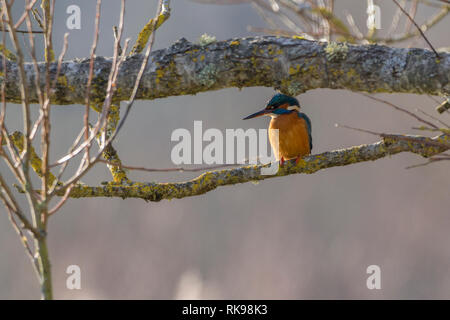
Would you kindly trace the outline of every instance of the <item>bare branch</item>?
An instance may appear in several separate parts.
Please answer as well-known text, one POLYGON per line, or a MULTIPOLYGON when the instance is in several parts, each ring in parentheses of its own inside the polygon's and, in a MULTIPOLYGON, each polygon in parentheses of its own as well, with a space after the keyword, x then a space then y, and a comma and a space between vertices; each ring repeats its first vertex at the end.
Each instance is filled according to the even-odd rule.
MULTIPOLYGON (((60 188, 56 188, 54 192, 67 192, 68 188, 72 188, 74 183, 80 180, 84 175, 99 159, 105 150, 115 138, 125 122, 137 95, 138 90, 151 53, 155 36, 155 32, 152 32, 146 52, 141 62, 139 72, 135 80, 131 95, 128 99, 126 109, 122 118, 118 124, 115 130, 108 139, 104 142, 96 156, 94 156, 83 168, 81 164, 76 174, 70 178, 60 188)), ((116 65, 117 58, 123 19, 124 9, 125 11, 124 0, 122 3, 121 23, 119 27, 119 35, 116 42, 113 60, 113 67, 110 73, 108 82, 106 99, 103 105, 101 117, 98 121, 98 126, 92 130, 91 136, 95 137, 104 118, 109 112, 112 101, 112 97, 117 87, 117 79, 121 65, 125 58, 126 48, 128 44, 127 42, 124 51, 116 65)), ((155 25, 158 21, 157 17, 160 16, 162 10, 168 5, 169 1, 160 0, 160 4, 159 9, 154 20, 155 25)), ((63 163, 71 158, 71 154, 56 162, 59 164, 63 163)), ((73 151, 74 154, 79 148, 73 151)))

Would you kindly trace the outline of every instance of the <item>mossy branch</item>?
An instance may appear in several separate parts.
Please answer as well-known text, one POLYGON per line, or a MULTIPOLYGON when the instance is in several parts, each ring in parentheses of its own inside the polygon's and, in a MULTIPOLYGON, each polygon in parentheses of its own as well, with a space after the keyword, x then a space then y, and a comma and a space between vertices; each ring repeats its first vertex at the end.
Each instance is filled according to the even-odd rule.
POLYGON ((137 39, 135 44, 132 49, 130 55, 141 53, 145 47, 152 33, 158 29, 163 23, 169 19, 170 15, 170 10, 169 1, 162 1, 162 6, 161 11, 156 20, 150 19, 144 27, 140 32, 137 39))
MULTIPOLYGON (((171 96, 192 94, 232 87, 254 87, 259 86, 272 87, 294 96, 312 89, 320 88, 343 89, 354 91, 426 94, 450 96, 450 53, 442 52, 439 59, 430 50, 413 48, 394 48, 376 45, 357 45, 311 41, 295 38, 265 36, 215 42, 205 45, 197 44, 181 39, 170 47, 152 53, 147 67, 143 75, 136 99, 147 100, 171 96)), ((85 88, 89 72, 89 59, 78 59, 63 62, 53 98, 53 104, 84 104, 85 88)), ((117 81, 117 100, 125 100, 130 97, 136 77, 143 59, 143 55, 135 55, 127 58, 122 65, 117 81)), ((103 102, 112 58, 96 57, 94 67, 94 77, 92 85, 92 100, 94 102, 103 102)), ((12 102, 20 102, 19 75, 17 64, 12 61, 7 61, 6 100, 12 102)), ((32 65, 25 64, 28 89, 31 102, 37 102, 36 88, 34 86, 34 70, 32 65)), ((50 65, 51 77, 55 77, 57 66, 56 63, 50 65)), ((40 62, 39 67, 43 73, 46 65, 40 62)))
POLYGON ((0 49, 2 56, 5 56, 7 60, 13 61, 17 61, 17 57, 9 50, 2 44, 0 44, 0 49))
MULTIPOLYGON (((305 157, 296 165, 294 161, 289 161, 274 175, 261 175, 261 169, 264 165, 249 166, 233 169, 207 172, 187 182, 173 183, 152 183, 132 182, 126 184, 106 183, 105 185, 95 187, 78 184, 71 190, 70 197, 77 198, 100 197, 140 198, 149 201, 158 201, 165 199, 182 198, 204 194, 215 189, 220 186, 256 181, 299 173, 310 174, 327 168, 350 165, 356 163, 375 160, 402 152, 412 152, 427 158, 450 149, 450 138, 446 135, 430 138, 418 136, 389 135, 389 137, 375 143, 322 153, 305 157)), ((63 191, 57 195, 62 196, 63 191)))
MULTIPOLYGON (((115 183, 127 183, 129 180, 127 176, 126 172, 122 167, 122 162, 118 154, 117 150, 113 146, 111 142, 105 149, 102 155, 106 162, 115 183)), ((97 136, 97 140, 99 147, 102 147, 104 141, 110 138, 115 131, 116 131, 120 116, 120 104, 111 104, 111 106, 107 118, 107 124, 105 132, 97 136)))
MULTIPOLYGON (((41 178, 43 177, 42 166, 42 160, 37 154, 33 146, 31 146, 29 151, 30 153, 29 159, 31 166, 38 176, 41 178)), ((23 153, 24 147, 24 137, 22 133, 18 131, 16 131, 9 136, 12 142, 19 152, 23 153)), ((49 187, 53 185, 55 181, 56 177, 49 171, 48 176, 47 183, 49 187)))

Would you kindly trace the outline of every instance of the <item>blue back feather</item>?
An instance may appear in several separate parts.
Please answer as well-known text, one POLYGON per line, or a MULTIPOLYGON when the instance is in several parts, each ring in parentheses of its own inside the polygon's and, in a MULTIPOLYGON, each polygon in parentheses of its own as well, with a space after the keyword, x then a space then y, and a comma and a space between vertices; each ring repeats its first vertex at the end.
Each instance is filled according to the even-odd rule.
POLYGON ((307 128, 309 139, 310 150, 312 150, 313 146, 312 141, 312 133, 311 135, 312 130, 312 126, 311 121, 307 115, 301 112, 297 112, 299 117, 305 120, 306 124, 307 124, 307 128))

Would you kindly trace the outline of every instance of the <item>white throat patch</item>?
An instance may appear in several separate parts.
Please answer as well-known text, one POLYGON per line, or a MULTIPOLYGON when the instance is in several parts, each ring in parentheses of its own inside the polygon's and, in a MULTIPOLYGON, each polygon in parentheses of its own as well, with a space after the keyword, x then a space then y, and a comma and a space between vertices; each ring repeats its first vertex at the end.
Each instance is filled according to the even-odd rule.
POLYGON ((287 110, 293 110, 300 111, 300 107, 298 106, 289 106, 288 105, 287 110))

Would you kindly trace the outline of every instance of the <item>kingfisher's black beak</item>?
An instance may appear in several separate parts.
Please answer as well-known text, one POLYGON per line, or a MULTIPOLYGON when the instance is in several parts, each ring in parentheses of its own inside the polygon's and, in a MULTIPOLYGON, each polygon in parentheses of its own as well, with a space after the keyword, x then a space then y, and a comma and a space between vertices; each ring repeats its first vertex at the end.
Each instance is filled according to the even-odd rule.
POLYGON ((267 114, 271 112, 270 111, 265 109, 264 109, 260 111, 259 111, 248 116, 242 119, 245 120, 253 118, 262 116, 267 114))

